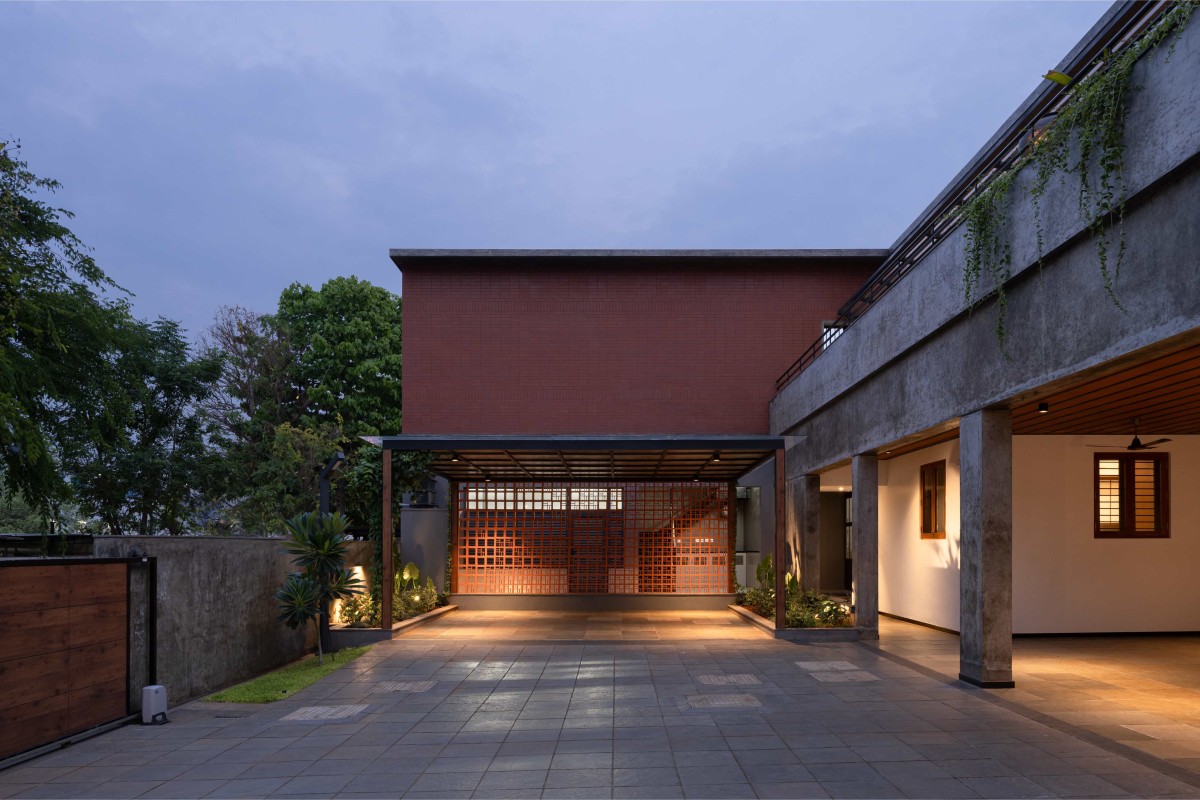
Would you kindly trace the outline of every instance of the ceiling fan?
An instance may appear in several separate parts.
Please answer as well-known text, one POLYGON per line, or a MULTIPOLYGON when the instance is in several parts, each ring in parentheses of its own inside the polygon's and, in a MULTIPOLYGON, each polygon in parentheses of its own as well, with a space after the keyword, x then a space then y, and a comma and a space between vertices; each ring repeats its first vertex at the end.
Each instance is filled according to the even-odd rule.
MULTIPOLYGON (((1132 441, 1124 448, 1130 451, 1136 451, 1154 449, 1158 446, 1173 441, 1169 438, 1161 438, 1143 443, 1139 438, 1137 430, 1140 418, 1133 418, 1134 435, 1132 441)), ((1120 445, 1088 445, 1091 447, 1117 447, 1120 445)))

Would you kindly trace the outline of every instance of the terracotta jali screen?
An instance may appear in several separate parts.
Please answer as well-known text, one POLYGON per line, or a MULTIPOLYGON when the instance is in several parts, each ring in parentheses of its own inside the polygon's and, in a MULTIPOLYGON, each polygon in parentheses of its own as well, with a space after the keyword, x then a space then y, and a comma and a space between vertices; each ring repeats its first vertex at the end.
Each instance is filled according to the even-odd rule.
POLYGON ((503 483, 463 482, 456 485, 454 517, 453 591, 461 593, 512 594, 705 594, 731 592, 730 486, 725 483, 503 483))

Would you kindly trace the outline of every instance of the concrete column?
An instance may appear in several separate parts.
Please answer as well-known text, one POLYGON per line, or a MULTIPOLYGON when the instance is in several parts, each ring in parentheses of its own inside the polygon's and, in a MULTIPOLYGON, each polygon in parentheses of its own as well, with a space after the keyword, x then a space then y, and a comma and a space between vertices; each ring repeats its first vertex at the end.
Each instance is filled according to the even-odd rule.
POLYGON ((786 561, 785 539, 787 532, 786 520, 788 515, 785 510, 787 501, 786 466, 785 449, 777 449, 775 453, 775 522, 774 553, 776 604, 775 630, 783 630, 786 626, 786 604, 785 587, 786 561))
POLYGON ((960 418, 960 679, 979 686, 999 688, 1013 687, 1012 670, 1012 440, 1010 411, 1004 409, 976 411, 960 418))
POLYGON ((394 578, 393 551, 392 469, 393 465, 393 454, 391 450, 384 448, 381 453, 382 459, 382 567, 381 630, 391 631, 392 624, 392 602, 394 578))
POLYGON ((808 474, 790 483, 790 504, 794 509, 797 530, 796 537, 800 559, 800 582, 803 589, 820 590, 821 555, 820 548, 820 476, 816 474, 808 474))
POLYGON ((878 459, 872 454, 855 455, 852 460, 852 504, 854 545, 853 560, 853 597, 856 626, 864 631, 860 636, 872 639, 878 639, 879 592, 878 583, 878 459))

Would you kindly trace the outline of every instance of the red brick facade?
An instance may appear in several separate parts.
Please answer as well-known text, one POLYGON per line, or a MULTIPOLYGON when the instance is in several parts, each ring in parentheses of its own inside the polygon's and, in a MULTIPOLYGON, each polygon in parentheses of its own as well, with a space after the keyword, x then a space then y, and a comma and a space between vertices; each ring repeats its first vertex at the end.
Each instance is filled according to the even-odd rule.
POLYGON ((410 262, 396 258, 403 272, 404 432, 447 434, 699 434, 768 433, 768 407, 776 378, 821 334, 821 327, 873 271, 879 259, 714 262, 623 265, 590 258, 586 265, 455 260, 410 262))

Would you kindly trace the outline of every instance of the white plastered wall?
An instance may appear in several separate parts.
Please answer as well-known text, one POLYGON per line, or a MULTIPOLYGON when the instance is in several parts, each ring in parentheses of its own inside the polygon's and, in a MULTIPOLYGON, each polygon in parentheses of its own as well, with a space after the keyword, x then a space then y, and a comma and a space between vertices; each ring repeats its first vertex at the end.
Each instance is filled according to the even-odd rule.
POLYGON ((955 440, 881 462, 887 465, 885 484, 882 469, 879 493, 879 518, 880 608, 883 612, 953 630, 959 629, 959 443, 955 440), (945 459, 946 463, 946 537, 942 539, 922 539, 920 535, 920 499, 919 488, 920 466, 945 459))
MULTIPOLYGON (((1015 436, 1013 442, 1013 633, 1046 633, 1184 631, 1200 631, 1200 582, 1195 573, 1200 560, 1200 492, 1195 489, 1200 472, 1200 436, 1178 436, 1157 451, 1169 453, 1171 536, 1165 539, 1098 539, 1094 538, 1093 474, 1095 444, 1114 445, 1117 452, 1125 438, 1109 436, 1015 436)), ((959 466, 957 440, 889 460, 886 481, 879 495, 880 611, 953 630, 959 628, 959 466), (943 540, 921 540, 919 530, 919 466, 945 458, 947 462, 947 537, 943 540)), ((1160 434, 1146 433, 1142 440, 1158 439, 1160 434)))
MULTIPOLYGON (((1095 539, 1094 534, 1093 454, 1105 451, 1089 444, 1116 445, 1115 453, 1129 437, 1111 436, 1014 436, 1013 514, 1014 550, 1013 588, 1015 633, 1171 631, 1200 631, 1200 581, 1195 570, 1200 562, 1200 491, 1196 491, 1200 470, 1200 436, 1172 436, 1173 441, 1153 451, 1169 453, 1170 537, 1163 539, 1095 539)), ((1142 433, 1143 442, 1159 438, 1159 433, 1142 433)))

